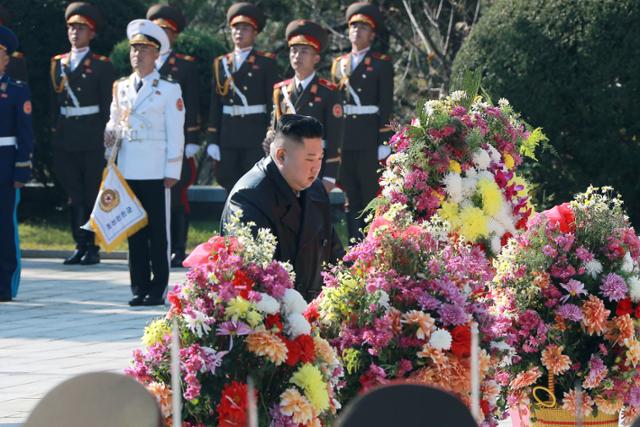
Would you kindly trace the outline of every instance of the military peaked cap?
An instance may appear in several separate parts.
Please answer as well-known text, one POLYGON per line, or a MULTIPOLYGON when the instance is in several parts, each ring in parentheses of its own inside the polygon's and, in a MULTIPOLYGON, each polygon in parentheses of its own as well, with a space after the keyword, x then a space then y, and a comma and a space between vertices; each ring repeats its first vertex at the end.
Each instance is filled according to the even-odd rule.
POLYGON ((263 28, 266 20, 264 15, 260 8, 251 3, 243 2, 235 3, 228 8, 227 16, 227 20, 230 26, 240 23, 246 23, 254 27, 259 33, 263 28))
POLYGON ((186 27, 186 20, 181 11, 177 8, 169 5, 161 4, 155 4, 148 9, 146 16, 147 19, 152 21, 161 27, 170 29, 179 33, 186 27))
POLYGON ((327 47, 328 37, 327 31, 323 27, 316 23, 309 20, 299 19, 289 23, 286 29, 285 35, 289 46, 298 45, 308 45, 313 47, 318 53, 323 51, 327 47))
POLYGON ((103 25, 102 17, 98 8, 92 4, 85 2, 72 2, 66 9, 65 14, 66 24, 82 24, 87 25, 91 30, 95 31, 103 25))
POLYGON ((5 26, 0 26, 0 50, 5 50, 9 56, 17 49, 18 45, 18 40, 16 36, 10 29, 5 26))
POLYGON ((357 2, 352 4, 347 8, 346 15, 346 19, 349 25, 357 22, 361 22, 369 25, 376 31, 383 26, 383 19, 379 9, 376 5, 365 2, 357 2))

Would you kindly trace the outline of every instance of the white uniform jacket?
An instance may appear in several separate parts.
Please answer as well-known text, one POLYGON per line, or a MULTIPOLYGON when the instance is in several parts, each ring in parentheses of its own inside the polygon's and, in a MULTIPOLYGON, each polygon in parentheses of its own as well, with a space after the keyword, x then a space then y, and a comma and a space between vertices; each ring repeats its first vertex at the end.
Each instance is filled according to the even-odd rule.
POLYGON ((117 159, 117 165, 125 179, 148 180, 171 178, 180 179, 184 141, 184 130, 185 110, 179 84, 162 79, 156 69, 155 70, 143 79, 144 83, 137 93, 135 88, 136 74, 123 78, 114 83, 112 103, 110 109, 110 119, 106 126, 107 130, 114 131, 121 140, 121 144, 117 159))

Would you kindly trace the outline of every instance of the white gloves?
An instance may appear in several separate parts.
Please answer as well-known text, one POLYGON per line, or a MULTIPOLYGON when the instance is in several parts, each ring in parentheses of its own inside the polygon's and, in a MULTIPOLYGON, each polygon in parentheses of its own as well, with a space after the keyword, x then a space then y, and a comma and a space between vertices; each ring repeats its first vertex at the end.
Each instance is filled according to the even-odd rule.
POLYGON ((378 148, 378 161, 380 161, 387 158, 391 153, 391 149, 389 146, 385 145, 379 145, 378 148))
POLYGON ((215 144, 211 144, 207 146, 207 154, 213 159, 220 162, 221 158, 220 149, 219 145, 215 144))
POLYGON ((192 144, 190 143, 185 145, 185 154, 186 158, 191 158, 195 156, 199 151, 200 150, 200 146, 196 144, 192 144))

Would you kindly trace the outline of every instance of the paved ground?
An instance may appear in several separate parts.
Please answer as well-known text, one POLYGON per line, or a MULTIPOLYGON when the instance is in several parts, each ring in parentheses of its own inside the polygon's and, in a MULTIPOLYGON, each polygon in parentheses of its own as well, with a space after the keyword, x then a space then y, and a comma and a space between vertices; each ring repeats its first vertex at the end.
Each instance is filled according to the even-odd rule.
MULTIPOLYGON (((127 265, 125 261, 107 261, 93 267, 63 266, 58 259, 29 259, 24 261, 21 287, 18 298, 12 302, 0 304, 0 426, 5 427, 23 422, 40 398, 49 390, 62 381, 80 373, 92 371, 122 372, 127 365, 133 349, 137 347, 144 327, 149 320, 164 313, 160 307, 142 307, 132 308, 127 305, 130 295, 127 265)), ((185 270, 173 270, 170 283, 181 280, 185 270)))
MULTIPOLYGON (((63 266, 59 259, 26 259, 23 265, 22 282, 18 298, 12 302, 0 304, 0 427, 17 426, 23 422, 41 397, 57 384, 77 374, 93 371, 109 371, 121 373, 128 364, 133 349, 137 347, 144 327, 149 320, 165 313, 161 308, 132 308, 127 305, 130 295, 127 265, 125 261, 104 261, 99 265, 87 267, 63 266)), ((182 280, 185 271, 173 270, 170 283, 182 280)), ((511 423, 502 423, 500 427, 509 427, 511 423)))

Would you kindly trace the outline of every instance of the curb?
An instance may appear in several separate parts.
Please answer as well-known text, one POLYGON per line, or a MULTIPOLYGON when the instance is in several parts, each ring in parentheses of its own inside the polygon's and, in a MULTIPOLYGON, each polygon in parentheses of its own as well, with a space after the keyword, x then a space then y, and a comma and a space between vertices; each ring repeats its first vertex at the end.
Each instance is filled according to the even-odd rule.
MULTIPOLYGON (((64 259, 70 256, 74 252, 71 250, 49 250, 29 249, 21 250, 21 254, 22 258, 55 258, 64 259)), ((106 260, 127 260, 127 252, 119 251, 107 253, 101 251, 100 254, 101 259, 106 260)))

